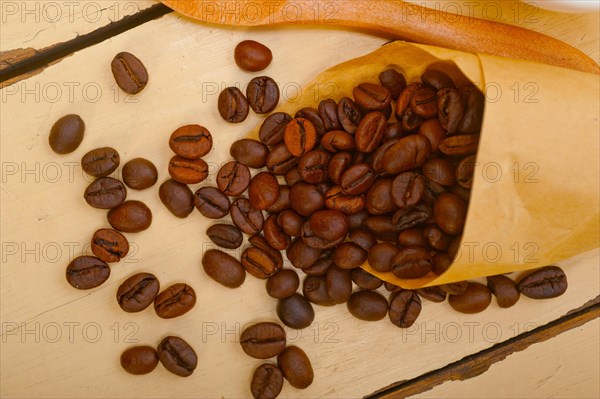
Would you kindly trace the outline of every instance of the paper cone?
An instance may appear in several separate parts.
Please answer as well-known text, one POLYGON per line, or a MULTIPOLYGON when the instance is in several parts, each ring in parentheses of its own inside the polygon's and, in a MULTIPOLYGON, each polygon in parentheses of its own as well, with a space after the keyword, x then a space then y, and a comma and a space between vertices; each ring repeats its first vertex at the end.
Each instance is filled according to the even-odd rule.
MULTIPOLYGON (((293 114, 302 107, 316 107, 321 100, 327 98, 339 99, 351 95, 353 87, 362 82, 378 83, 378 74, 391 64, 401 66, 408 82, 417 81, 428 66, 441 65, 459 83, 463 84, 467 78, 481 88, 486 96, 485 111, 469 208, 460 251, 451 267, 441 276, 430 275, 414 280, 397 279, 392 273, 377 273, 365 264, 364 269, 391 283, 411 289, 442 284, 544 266, 598 247, 600 239, 599 160, 600 81, 595 75, 539 64, 484 55, 464 53, 430 46, 393 42, 368 55, 345 62, 322 73, 309 83, 297 98, 284 104, 276 110, 293 114)), ((257 137, 258 127, 250 135, 257 137)))

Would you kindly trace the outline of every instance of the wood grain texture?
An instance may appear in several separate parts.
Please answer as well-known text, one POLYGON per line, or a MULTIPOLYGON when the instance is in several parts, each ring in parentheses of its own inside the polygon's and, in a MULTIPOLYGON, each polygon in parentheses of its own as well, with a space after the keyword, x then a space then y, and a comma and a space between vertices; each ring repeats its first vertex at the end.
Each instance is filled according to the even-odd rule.
MULTIPOLYGON (((232 50, 240 40, 252 38, 271 47, 275 62, 264 72, 279 81, 283 98, 293 100, 295 93, 317 73, 340 62, 367 53, 386 40, 356 31, 296 27, 260 29, 222 28, 198 24, 173 13, 77 53, 36 76, 3 89, 0 132, 3 171, 0 196, 3 264, 0 270, 1 352, 0 396, 13 398, 50 397, 78 398, 83 397, 248 397, 251 373, 261 362, 243 355, 237 339, 244 324, 259 321, 276 321, 275 302, 264 293, 264 282, 249 278, 241 289, 228 290, 206 277, 200 266, 201 253, 212 246, 203 231, 212 223, 195 212, 188 219, 178 220, 166 211, 158 199, 157 187, 140 192, 129 190, 129 198, 145 201, 154 212, 153 226, 145 232, 128 235, 133 251, 123 262, 114 265, 108 283, 89 292, 76 291, 65 282, 64 270, 71 257, 90 252, 87 243, 95 229, 107 226, 104 212, 87 207, 81 195, 89 181, 80 171, 79 160, 88 149, 111 144, 120 151, 122 162, 139 156, 151 159, 159 169, 159 183, 167 178, 168 138, 173 129, 188 123, 201 123, 213 133, 216 146, 206 158, 211 170, 207 184, 213 184, 218 167, 229 159, 228 147, 263 119, 253 114, 241 125, 226 124, 219 116, 215 104, 221 87, 238 84, 242 87, 255 75, 240 71, 232 62, 232 50), (198 294, 198 304, 189 314, 174 320, 159 320, 151 308, 139 314, 124 314, 114 299, 118 285, 132 273, 148 270, 158 276, 163 287, 179 281, 191 284, 198 294), (122 371, 117 361, 122 350, 137 343, 155 345, 167 334, 181 335, 199 354, 199 366, 193 376, 182 380, 159 367, 148 377, 133 378, 122 371), (147 66, 151 81, 138 97, 127 97, 115 87, 109 64, 115 54, 125 48, 138 56, 147 66), (79 113, 86 122, 86 135, 80 148, 73 154, 58 157, 47 146, 47 133, 56 119, 67 113, 79 113)), ((508 311, 493 305, 480 315, 458 315, 446 304, 424 303, 421 317, 413 329, 399 330, 386 320, 375 323, 362 322, 351 317, 344 306, 318 309, 314 325, 302 331, 288 330, 289 341, 303 348, 313 361, 316 377, 314 385, 303 391, 285 385, 281 398, 361 397, 398 381, 408 380, 442 367, 560 317, 597 296, 599 255, 596 251, 564 263, 571 287, 563 297, 543 302, 524 299, 508 311)), ((327 87, 306 88, 326 96, 327 87)))

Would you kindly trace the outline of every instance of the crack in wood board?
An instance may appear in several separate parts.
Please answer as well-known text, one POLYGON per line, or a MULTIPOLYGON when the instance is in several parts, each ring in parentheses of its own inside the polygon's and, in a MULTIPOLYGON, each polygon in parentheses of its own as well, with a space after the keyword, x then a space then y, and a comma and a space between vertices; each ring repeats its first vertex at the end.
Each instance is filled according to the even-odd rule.
POLYGON ((564 332, 580 326, 600 316, 600 295, 578 308, 570 311, 566 315, 547 324, 521 334, 504 342, 497 344, 492 347, 466 357, 439 369, 431 371, 413 379, 401 381, 365 397, 367 399, 400 399, 428 391, 434 387, 449 381, 463 381, 480 375, 487 371, 492 365, 503 360, 511 354, 527 349, 530 345, 548 340, 564 332))
POLYGON ((147 22, 161 17, 173 11, 161 3, 158 4, 126 17, 116 22, 112 22, 107 25, 68 41, 55 44, 38 50, 31 48, 16 49, 0 52, 0 89, 9 85, 38 74, 49 66, 57 63, 76 52, 104 41, 147 22))

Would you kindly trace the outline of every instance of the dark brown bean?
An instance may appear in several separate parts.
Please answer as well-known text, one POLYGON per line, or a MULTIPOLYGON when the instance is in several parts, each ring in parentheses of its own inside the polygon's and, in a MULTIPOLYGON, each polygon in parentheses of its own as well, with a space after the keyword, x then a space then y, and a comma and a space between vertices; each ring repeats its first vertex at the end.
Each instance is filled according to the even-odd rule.
POLYGON ((111 209, 120 205, 125 201, 127 194, 126 188, 121 181, 108 177, 101 177, 92 182, 86 189, 84 193, 84 199, 92 207, 100 209, 111 209))
POLYGON ((474 170, 476 163, 476 159, 475 155, 471 155, 462 159, 457 166, 455 171, 456 175, 456 182, 462 187, 469 189, 471 188, 473 180, 474 170))
POLYGON ((404 117, 407 110, 410 110, 410 100, 414 93, 423 87, 423 84, 420 82, 414 82, 410 84, 402 91, 397 99, 395 111, 397 121, 402 121, 403 117, 404 117))
POLYGON ((238 162, 232 161, 222 166, 217 175, 216 181, 219 189, 225 194, 229 196, 237 196, 242 194, 248 186, 250 181, 250 171, 246 166, 238 162))
POLYGON ((442 127, 450 134, 456 132, 464 115, 464 112, 462 100, 458 90, 451 88, 445 88, 438 91, 437 107, 439 110, 439 120, 442 127))
POLYGON ((279 355, 285 349, 287 340, 285 330, 279 324, 271 322, 261 322, 250 326, 243 330, 240 337, 240 343, 243 350, 246 354, 254 358, 261 359, 267 359, 279 355))
POLYGON ((289 297, 295 293, 299 286, 299 278, 297 273, 290 269, 283 269, 278 271, 267 279, 266 289, 269 296, 277 299, 281 299, 289 297))
POLYGON ((384 133, 383 140, 385 142, 387 141, 401 138, 404 134, 403 133, 402 127, 400 123, 397 122, 395 123, 388 124, 388 125, 384 133))
POLYGON ((311 266, 318 260, 321 253, 321 249, 314 248, 307 245, 300 239, 296 239, 290 244, 286 250, 286 256, 293 266, 298 268, 303 269, 307 268, 311 266))
POLYGON ((121 52, 116 55, 111 63, 111 67, 112 73, 117 84, 122 90, 129 94, 137 94, 145 88, 148 82, 148 73, 142 62, 132 54, 127 52, 121 52))
POLYGON ((294 116, 296 118, 302 118, 306 119, 311 122, 314 127, 317 134, 317 137, 321 137, 325 132, 325 128, 323 120, 322 120, 319 112, 317 109, 310 107, 305 107, 296 112, 294 116))
POLYGON ((366 251, 355 244, 350 242, 344 242, 336 247, 334 252, 333 259, 334 263, 341 268, 346 269, 352 269, 361 266, 367 259, 367 251, 366 251))
POLYGON ((402 138, 392 146, 387 149, 383 156, 383 167, 386 173, 394 175, 402 172, 411 170, 421 166, 427 159, 431 152, 431 145, 429 141, 425 136, 418 135, 410 135, 402 138))
POLYGON ((269 150, 266 145, 256 140, 248 139, 242 139, 233 143, 230 148, 230 155, 238 162, 248 167, 258 169, 264 167, 266 163, 267 155, 269 154, 269 150))
POLYGON ((208 276, 224 286, 230 288, 236 288, 242 285, 245 279, 245 271, 240 262, 233 257, 226 253, 218 250, 211 249, 205 252, 202 261, 203 268, 208 276))
POLYGON ((423 87, 415 92, 411 97, 410 102, 410 107, 420 118, 427 119, 437 116, 438 112, 438 100, 437 96, 436 91, 428 87, 423 87))
POLYGON ((315 235, 326 240, 336 240, 340 238, 346 237, 349 228, 348 219, 343 213, 333 210, 321 210, 312 214, 309 220, 311 229, 315 235))
POLYGON ((459 312, 470 314, 482 312, 488 307, 491 302, 491 291, 484 285, 476 283, 468 283, 466 290, 462 294, 449 296, 448 301, 452 308, 459 312))
POLYGON ((264 250, 256 247, 250 247, 243 251, 241 258, 241 263, 247 272, 253 276, 260 279, 267 279, 282 268, 278 258, 273 256, 270 252, 264 250))
POLYGON ((391 322, 398 327, 405 328, 412 326, 418 317, 421 311, 421 301, 418 294, 416 292, 408 290, 401 290, 394 294, 390 302, 389 311, 389 317, 391 322))
POLYGON ((340 184, 341 177, 346 169, 352 164, 352 155, 348 152, 338 152, 332 156, 330 161, 328 165, 328 175, 331 181, 336 184, 340 184))
POLYGON ((358 195, 364 193, 371 188, 376 178, 376 174, 368 163, 360 163, 352 166, 347 169, 346 170, 341 177, 340 181, 340 185, 344 194, 353 195, 358 195))
POLYGON ((154 301, 154 308, 157 315, 164 319, 168 319, 178 317, 190 311, 195 306, 196 300, 196 294, 192 287, 183 283, 177 283, 170 286, 157 295, 154 301))
POLYGON ((122 310, 126 312, 138 312, 143 310, 153 303, 159 291, 160 287, 159 281, 153 274, 147 273, 138 273, 126 279, 119 287, 116 296, 117 301, 122 310))
POLYGON ((296 293, 289 297, 279 300, 277 306, 277 314, 281 321, 287 326, 296 329, 302 329, 311 325, 314 319, 315 314, 311 304, 304 296, 296 293))
POLYGON ((438 286, 432 287, 427 287, 415 290, 419 296, 424 298, 432 302, 436 303, 440 303, 446 301, 447 293, 443 289, 438 286))
POLYGON ((339 211, 347 215, 353 215, 362 211, 366 205, 365 194, 357 195, 349 195, 343 194, 341 186, 334 186, 325 193, 325 206, 330 209, 339 211))
POLYGON ((300 182, 291 187, 289 195, 291 208, 299 214, 303 216, 308 216, 320 209, 325 205, 325 197, 317 187, 317 186, 302 182, 300 182))
POLYGON ((431 147, 431 153, 437 153, 439 149, 439 145, 446 136, 446 132, 440 124, 438 118, 430 119, 423 122, 419 127, 418 134, 425 136, 429 140, 431 147))
POLYGON ((327 152, 319 150, 313 150, 306 153, 299 159, 298 166, 298 170, 301 177, 305 182, 312 184, 319 184, 326 181, 328 174, 328 167, 330 159, 330 156, 327 152))
POLYGON ((328 151, 332 152, 345 151, 349 151, 355 149, 355 144, 354 137, 350 134, 344 131, 338 130, 334 130, 326 133, 321 139, 320 144, 328 151))
POLYGON ((244 40, 236 45, 234 52, 234 59, 236 63, 241 69, 252 72, 262 71, 268 67, 272 60, 272 53, 270 49, 261 43, 251 40, 244 40))
POLYGON ((294 170, 298 171, 297 178, 299 182, 301 179, 299 169, 295 167, 298 163, 298 158, 292 155, 288 150, 284 142, 273 147, 266 158, 266 164, 268 171, 276 175, 280 175, 287 174, 289 171, 294 170))
POLYGON ((443 193, 438 196, 434 205, 433 212, 436 222, 442 230, 449 234, 460 234, 464 226, 467 210, 467 203, 461 198, 458 195, 450 193, 443 193))
POLYGON ((434 224, 426 226, 423 230, 423 236, 427 241, 428 245, 433 248, 440 251, 446 251, 451 243, 452 238, 453 237, 443 232, 437 225, 434 224))
POLYGON ((376 235, 377 239, 381 241, 385 241, 393 243, 397 242, 398 238, 398 230, 396 226, 392 223, 392 218, 388 216, 370 216, 363 222, 363 226, 376 235))
POLYGON ((425 204, 421 203, 411 208, 401 209, 394 214, 392 218, 392 222, 395 226, 397 230, 401 231, 418 225, 429 221, 432 215, 432 211, 431 207, 425 204))
POLYGON ((272 78, 265 76, 260 76, 252 79, 249 83, 246 90, 246 97, 252 109, 258 114, 263 114, 271 112, 278 104, 280 95, 279 88, 276 83, 272 78))
POLYGON ((122 368, 129 373, 135 375, 143 375, 149 373, 155 369, 159 361, 157 352, 154 348, 147 346, 136 346, 127 349, 120 355, 120 363, 122 368))
POLYGON ((566 292, 568 285, 567 278, 563 270, 556 266, 546 266, 531 273, 520 279, 518 283, 518 287, 521 293, 529 298, 536 299, 545 299, 558 297, 566 292))
POLYGON ((275 203, 279 195, 279 185, 274 175, 267 172, 261 172, 252 178, 248 188, 248 196, 253 208, 257 210, 265 210, 275 203))
POLYGON ((181 157, 194 160, 204 156, 209 153, 212 147, 212 136, 208 130, 202 126, 198 125, 186 125, 175 130, 170 137, 169 144, 171 150, 181 157))
POLYGON ((421 175, 413 172, 404 172, 394 178, 391 189, 391 197, 395 205, 401 208, 405 208, 413 206, 420 202, 425 192, 425 181, 421 175))
POLYGON ((267 117, 262 124, 259 131, 259 139, 265 144, 269 146, 274 146, 283 142, 285 128, 292 118, 289 114, 281 112, 276 112, 267 117))
POLYGON ((279 214, 277 221, 283 230, 287 235, 296 237, 300 235, 301 229, 304 222, 301 216, 292 210, 285 210, 279 214))
POLYGON ((265 210, 271 214, 279 213, 290 208, 290 204, 289 195, 290 190, 289 186, 285 185, 279 185, 279 195, 274 203, 265 210))
POLYGON ((470 155, 476 153, 478 147, 479 139, 478 135, 458 135, 445 138, 440 142, 439 147, 440 151, 445 154, 451 156, 463 156, 470 155))
POLYGON ((377 244, 377 239, 375 235, 371 232, 367 230, 362 228, 352 230, 347 237, 354 243, 366 251, 370 250, 373 246, 377 244))
POLYGON ((66 278, 68 283, 75 288, 80 289, 89 289, 97 287, 104 283, 110 275, 110 268, 106 263, 96 257, 88 256, 79 256, 70 262, 66 269, 66 278))
POLYGON ((122 234, 115 230, 111 229, 99 229, 94 234, 91 241, 91 248, 94 255, 103 261, 108 263, 113 262, 117 262, 122 258, 126 256, 129 250, 129 244, 126 238, 122 234))
POLYGON ((294 387, 300 389, 304 389, 311 385, 314 379, 314 373, 308 356, 299 348, 295 346, 288 346, 282 353, 278 355, 277 362, 278 366, 281 370, 286 380, 294 387))
POLYGON ((393 183, 393 179, 387 178, 381 178, 376 180, 369 190, 366 197, 366 207, 371 215, 383 215, 395 211, 397 207, 392 199, 391 192, 393 183))
POLYGON ((362 117, 362 113, 358 106, 348 97, 344 97, 339 101, 338 106, 338 118, 343 129, 350 134, 354 134, 362 117))
POLYGON ((122 173, 123 181, 130 188, 138 190, 143 190, 153 186, 158 181, 158 172, 154 164, 150 161, 143 158, 136 158, 127 162, 123 167, 122 173))
POLYGON ((143 203, 139 201, 125 201, 119 206, 110 210, 107 215, 107 219, 110 225, 115 229, 124 232, 133 233, 143 231, 150 227, 152 220, 152 214, 150 209, 143 203))
POLYGON ((291 242, 291 237, 285 233, 279 225, 277 221, 279 215, 271 214, 266 220, 263 227, 264 233, 265 238, 272 248, 279 250, 285 250, 291 242))
POLYGON ((338 106, 336 102, 332 99, 325 99, 320 102, 318 108, 319 113, 324 127, 325 132, 332 130, 339 130, 343 128, 339 120, 338 113, 338 106))
POLYGON ((401 231, 398 237, 398 243, 403 246, 417 246, 427 248, 429 244, 426 237, 425 237, 421 228, 409 228, 401 231))
POLYGON ((283 266, 283 258, 281 252, 278 250, 274 249, 264 237, 258 234, 253 236, 248 239, 249 243, 255 247, 262 250, 267 253, 275 264, 275 269, 280 270, 283 266))
POLYGON ((96 177, 104 177, 110 175, 119 166, 120 160, 118 152, 114 149, 110 147, 102 147, 90 151, 83 156, 81 162, 82 169, 89 175, 96 177))
POLYGON ((186 377, 192 374, 197 366, 197 355, 191 346, 181 338, 174 336, 167 336, 160 343, 157 350, 160 361, 166 369, 172 373, 182 377, 186 377))
POLYGON ((455 174, 455 166, 446 159, 442 158, 432 158, 425 162, 422 167, 422 172, 424 176, 430 180, 435 182, 444 186, 451 186, 456 183, 455 174))
POLYGON ((440 90, 444 88, 454 88, 454 83, 450 77, 443 72, 436 70, 427 70, 422 74, 421 79, 425 84, 435 89, 436 90, 440 90))
POLYGON ((373 291, 364 290, 353 293, 348 300, 347 305, 349 312, 355 317, 361 320, 368 321, 375 321, 383 319, 388 314, 388 302, 383 296, 373 291))
MULTIPOLYGON (((367 112, 376 111, 383 111, 390 108, 392 97, 390 91, 385 87, 377 84, 369 83, 361 83, 353 89, 353 94, 356 104, 367 112)), ((390 110, 387 112, 391 112, 391 108, 390 110)))
POLYGON ((194 193, 194 204, 200 213, 206 217, 212 219, 218 219, 228 215, 230 208, 230 202, 228 197, 215 187, 210 187, 202 187, 194 193))
POLYGON ((172 179, 170 179, 163 182, 159 188, 159 197, 164 206, 175 216, 181 218, 185 218, 191 213, 194 208, 194 195, 190 188, 185 184, 180 183, 172 179))
POLYGON ((216 244, 221 247, 229 249, 234 249, 239 248, 242 244, 243 240, 243 236, 240 230, 233 226, 228 224, 216 224, 209 227, 206 232, 207 236, 216 244))
POLYGON ((248 116, 250 107, 249 106, 248 101, 241 91, 236 87, 228 87, 221 92, 218 98, 218 110, 222 118, 226 121, 232 123, 239 123, 244 121, 248 116))
POLYGON ((85 128, 85 124, 80 115, 70 114, 62 117, 55 122, 51 129, 49 137, 49 144, 52 150, 58 154, 67 154, 76 150, 83 140, 85 128))
POLYGON ((351 269, 350 276, 353 282, 359 287, 363 289, 370 290, 374 290, 380 287, 383 283, 383 281, 377 277, 371 274, 360 268, 351 269))
POLYGON ((406 80, 403 74, 393 67, 389 67, 379 74, 379 79, 381 84, 389 90, 391 95, 392 99, 397 99, 402 91, 406 88, 407 84, 406 80))
POLYGON ((282 371, 276 366, 271 364, 262 364, 254 372, 251 384, 251 392, 254 399, 275 399, 281 391, 283 386, 283 379, 284 379, 282 371))
POLYGON ((480 132, 483 119, 483 114, 485 103, 485 96, 473 85, 460 86, 459 91, 463 105, 464 115, 457 128, 457 131, 463 134, 475 134, 480 132))
POLYGON ((428 274, 432 269, 432 259, 433 253, 425 248, 419 247, 405 247, 400 249, 398 253, 392 261, 392 271, 396 277, 403 279, 413 279, 422 277, 428 274))
POLYGON ((372 152, 378 148, 382 141, 387 128, 387 119, 380 111, 375 111, 367 114, 362 118, 355 132, 355 143, 357 151, 368 153, 372 152))
POLYGON ((498 305, 502 308, 507 308, 511 307, 517 303, 520 297, 520 292, 515 282, 508 277, 501 275, 487 277, 487 286, 496 298, 498 305))
POLYGON ((253 208, 249 200, 246 198, 241 197, 234 200, 230 207, 230 212, 233 223, 243 232, 247 234, 252 235, 259 233, 263 228, 264 221, 262 212, 253 208))

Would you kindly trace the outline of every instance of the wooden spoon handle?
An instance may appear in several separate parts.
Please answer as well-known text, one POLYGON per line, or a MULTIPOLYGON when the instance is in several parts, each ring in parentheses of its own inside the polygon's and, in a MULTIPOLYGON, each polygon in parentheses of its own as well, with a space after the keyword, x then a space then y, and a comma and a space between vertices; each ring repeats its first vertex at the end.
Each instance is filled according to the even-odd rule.
POLYGON ((332 0, 325 2, 310 0, 298 0, 268 1, 244 0, 212 2, 203 2, 199 0, 161 0, 164 4, 185 15, 209 23, 243 26, 255 26, 289 24, 314 24, 333 25, 360 28, 386 33, 405 40, 468 52, 481 53, 533 61, 593 73, 600 74, 600 68, 597 63, 580 51, 552 37, 522 28, 496 22, 448 13, 397 0, 332 0))

